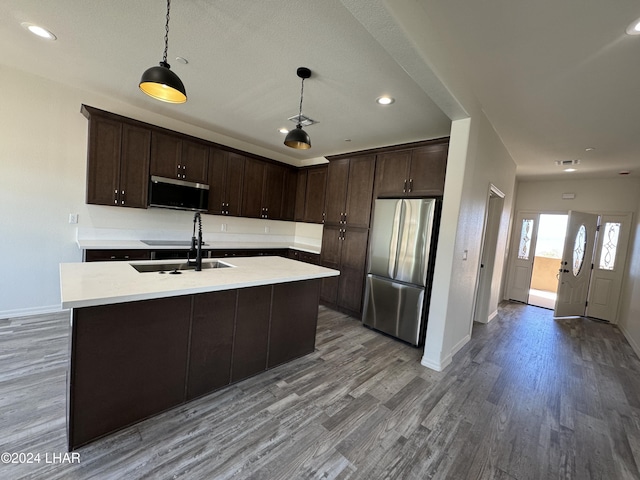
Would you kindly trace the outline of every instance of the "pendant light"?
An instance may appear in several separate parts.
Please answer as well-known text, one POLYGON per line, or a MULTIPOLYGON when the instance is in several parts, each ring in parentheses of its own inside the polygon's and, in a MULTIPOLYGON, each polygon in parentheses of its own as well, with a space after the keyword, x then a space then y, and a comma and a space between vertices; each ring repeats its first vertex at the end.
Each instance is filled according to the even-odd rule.
POLYGON ((297 149, 310 149, 311 145, 309 135, 303 130, 301 125, 302 109, 304 84, 304 80, 311 77, 311 70, 305 67, 299 67, 297 70, 297 76, 302 79, 302 83, 300 99, 300 103, 298 119, 298 123, 295 129, 291 130, 287 135, 284 141, 284 144, 289 147, 297 149))
POLYGON ((175 73, 170 70, 170 66, 167 61, 169 22, 170 0, 167 0, 167 7, 165 33, 165 43, 163 60, 159 64, 146 70, 143 74, 140 81, 139 88, 146 94, 158 100, 170 103, 185 103, 187 99, 185 87, 180 79, 175 73))

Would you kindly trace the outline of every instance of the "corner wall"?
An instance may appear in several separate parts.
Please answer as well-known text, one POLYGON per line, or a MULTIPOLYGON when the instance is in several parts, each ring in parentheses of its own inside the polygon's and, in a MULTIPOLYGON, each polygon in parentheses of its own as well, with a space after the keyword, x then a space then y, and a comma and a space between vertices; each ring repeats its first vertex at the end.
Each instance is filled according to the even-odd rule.
POLYGON ((640 217, 637 212, 640 212, 640 199, 636 205, 636 213, 633 220, 635 228, 630 242, 628 270, 623 284, 621 306, 619 317, 618 326, 622 331, 637 355, 640 356, 640 217))

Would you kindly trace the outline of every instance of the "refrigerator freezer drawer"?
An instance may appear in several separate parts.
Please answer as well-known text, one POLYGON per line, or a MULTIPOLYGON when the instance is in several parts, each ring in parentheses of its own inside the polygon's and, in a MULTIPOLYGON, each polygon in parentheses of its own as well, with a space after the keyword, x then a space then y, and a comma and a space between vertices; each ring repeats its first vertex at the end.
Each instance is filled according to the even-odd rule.
POLYGON ((425 293, 424 288, 397 283, 368 274, 366 286, 363 319, 363 323, 366 325, 415 345, 420 344, 420 336, 423 306, 425 293))

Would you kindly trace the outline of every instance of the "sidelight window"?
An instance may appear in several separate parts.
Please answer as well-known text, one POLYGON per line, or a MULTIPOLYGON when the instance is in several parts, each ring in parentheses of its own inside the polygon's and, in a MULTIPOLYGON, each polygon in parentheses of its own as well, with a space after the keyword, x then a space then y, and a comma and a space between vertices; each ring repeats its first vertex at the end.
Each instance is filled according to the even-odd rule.
POLYGON ((603 242, 599 261, 598 268, 604 270, 614 270, 620 232, 621 224, 616 222, 606 222, 603 231, 603 242))
POLYGON ((523 219, 522 223, 520 239, 518 253, 518 259, 525 260, 529 260, 530 255, 531 241, 531 237, 534 224, 534 219, 523 219))

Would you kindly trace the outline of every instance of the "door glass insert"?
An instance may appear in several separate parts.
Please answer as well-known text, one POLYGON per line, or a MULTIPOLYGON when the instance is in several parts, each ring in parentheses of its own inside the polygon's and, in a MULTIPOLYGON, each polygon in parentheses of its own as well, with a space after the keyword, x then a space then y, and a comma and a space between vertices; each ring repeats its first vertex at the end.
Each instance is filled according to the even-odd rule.
POLYGON ((605 222, 604 229, 603 242, 599 261, 598 268, 604 270, 614 270, 621 224, 616 222, 605 222))
POLYGON ((529 260, 530 255, 531 239, 531 234, 533 227, 534 223, 534 219, 523 219, 522 223, 519 246, 518 253, 518 259, 525 260, 529 260))
POLYGON ((587 239, 587 234, 585 225, 581 225, 576 235, 574 243, 573 254, 573 275, 578 276, 582 268, 584 262, 587 239))

